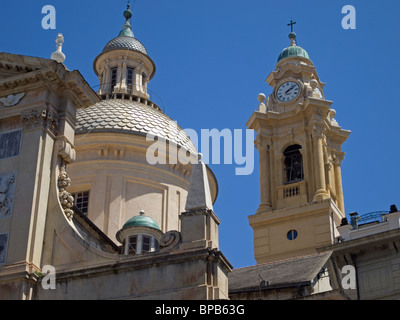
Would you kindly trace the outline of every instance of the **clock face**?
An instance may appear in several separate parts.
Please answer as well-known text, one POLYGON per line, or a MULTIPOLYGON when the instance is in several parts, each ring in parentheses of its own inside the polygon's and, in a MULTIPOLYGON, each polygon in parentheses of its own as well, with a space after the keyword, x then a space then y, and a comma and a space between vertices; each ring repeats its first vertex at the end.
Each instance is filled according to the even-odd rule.
POLYGON ((277 89, 276 94, 277 99, 282 102, 288 102, 292 101, 299 95, 300 89, 299 84, 293 81, 289 81, 284 83, 277 89))

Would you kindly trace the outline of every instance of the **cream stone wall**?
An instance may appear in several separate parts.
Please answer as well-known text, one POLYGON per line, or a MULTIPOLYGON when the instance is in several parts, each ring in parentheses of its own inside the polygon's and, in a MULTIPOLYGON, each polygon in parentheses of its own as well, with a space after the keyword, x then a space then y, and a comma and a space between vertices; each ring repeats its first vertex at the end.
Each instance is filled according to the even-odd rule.
MULTIPOLYGON (((319 252, 328 250, 332 251, 338 271, 342 280, 345 276, 349 276, 348 272, 342 273, 342 269, 346 266, 350 266, 354 267, 353 280, 354 288, 345 288, 345 292, 351 299, 360 300, 396 300, 400 299, 400 254, 398 250, 400 246, 400 229, 387 230, 382 232, 378 224, 374 224, 377 232, 354 239, 348 240, 332 245, 319 248, 319 252)), ((346 284, 349 279, 345 279, 346 284)))
POLYGON ((4 158, 0 160, 0 177, 11 172, 15 178, 12 184, 14 195, 7 194, 8 203, 12 202, 12 210, 5 216, 1 218, 0 229, 0 234, 7 234, 6 258, 0 266, 0 291, 5 288, 14 290, 10 296, 20 299, 30 299, 32 292, 31 284, 27 275, 40 270, 45 237, 52 171, 54 164, 54 154, 58 152, 57 136, 73 142, 73 137, 70 124, 74 121, 76 101, 82 106, 97 102, 98 98, 78 72, 70 72, 62 65, 50 60, 4 53, 0 53, 0 86, 1 98, 5 97, 14 102, 0 104, 0 134, 16 129, 21 130, 22 134, 18 153, 10 158, 4 158), (21 98, 11 98, 17 96, 21 98))
MULTIPOLYGON (((150 165, 146 158, 146 152, 150 144, 145 137, 127 133, 92 133, 85 135, 78 135, 75 140, 77 159, 68 166, 68 172, 72 182, 68 190, 72 193, 89 191, 89 208, 88 217, 104 232, 115 241, 115 236, 126 221, 135 216, 143 209, 147 215, 155 220, 163 232, 171 230, 180 230, 180 224, 179 215, 184 211, 191 173, 191 165, 150 165)), ((217 182, 209 169, 210 188, 215 202, 217 195, 217 182)))

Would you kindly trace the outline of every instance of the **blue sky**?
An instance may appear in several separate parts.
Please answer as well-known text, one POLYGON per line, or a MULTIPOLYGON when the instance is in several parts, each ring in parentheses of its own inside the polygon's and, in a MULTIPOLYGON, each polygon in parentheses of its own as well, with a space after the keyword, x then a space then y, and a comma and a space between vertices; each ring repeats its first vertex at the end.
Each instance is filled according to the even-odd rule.
MULTIPOLYGON (((278 55, 289 44, 287 23, 293 18, 296 22, 297 43, 309 53, 321 80, 326 83, 325 95, 337 112, 336 118, 342 128, 353 131, 344 148, 346 158, 342 165, 346 213, 356 211, 361 214, 379 210, 388 210, 391 204, 400 205, 398 184, 400 171, 397 167, 400 156, 398 124, 400 113, 398 73, 400 69, 398 30, 398 14, 400 2, 391 0, 372 1, 338 0, 331 1, 309 0, 302 1, 288 0, 275 1, 265 0, 238 1, 234 0, 137 0, 132 2, 133 15, 132 22, 134 34, 144 45, 157 66, 156 75, 149 85, 151 97, 173 119, 184 128, 203 129, 246 129, 245 124, 258 105, 257 96, 261 92, 269 95, 273 90, 264 82, 270 72, 274 70, 278 55), (341 22, 343 17, 342 8, 346 5, 353 5, 356 9, 357 26, 355 30, 343 30, 341 22)), ((63 50, 67 57, 65 64, 70 70, 78 69, 93 88, 97 91, 98 81, 93 71, 92 62, 108 41, 117 36, 124 22, 122 13, 126 6, 126 0, 71 1, 51 0, 1 0, 2 18, 0 22, 0 51, 48 58, 55 49, 55 39, 58 33, 63 33, 65 41, 63 50), (56 9, 56 30, 44 30, 40 24, 44 15, 40 12, 45 5, 53 5, 56 9)), ((213 209, 221 220, 220 233, 220 248, 236 268, 255 264, 253 253, 253 236, 247 217, 255 213, 259 203, 258 155, 256 151, 254 174, 247 176, 235 176, 235 165, 210 165, 219 182, 219 197, 213 209)))

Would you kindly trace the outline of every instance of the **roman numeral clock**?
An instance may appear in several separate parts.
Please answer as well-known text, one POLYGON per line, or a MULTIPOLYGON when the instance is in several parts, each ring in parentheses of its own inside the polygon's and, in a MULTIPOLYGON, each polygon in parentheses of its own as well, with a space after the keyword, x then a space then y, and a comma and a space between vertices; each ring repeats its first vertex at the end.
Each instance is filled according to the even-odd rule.
POLYGON ((276 97, 278 101, 283 102, 291 102, 295 100, 299 95, 301 90, 301 85, 298 81, 292 80, 288 80, 277 86, 276 93, 276 97))

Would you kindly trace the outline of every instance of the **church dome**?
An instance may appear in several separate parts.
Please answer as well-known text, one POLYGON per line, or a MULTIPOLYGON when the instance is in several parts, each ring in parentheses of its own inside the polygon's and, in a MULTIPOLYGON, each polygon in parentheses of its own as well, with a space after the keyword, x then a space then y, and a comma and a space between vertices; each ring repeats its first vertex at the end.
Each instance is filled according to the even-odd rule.
POLYGON ((139 216, 135 216, 130 219, 124 224, 122 229, 126 229, 132 227, 148 227, 160 230, 159 226, 158 225, 155 220, 150 217, 145 215, 143 211, 142 211, 139 216))
POLYGON ((278 63, 282 60, 291 57, 297 57, 304 58, 308 60, 310 60, 309 54, 308 54, 306 50, 296 45, 296 34, 292 31, 289 35, 289 39, 291 40, 291 45, 283 50, 279 56, 277 61, 278 63))
POLYGON ((142 43, 137 39, 131 36, 123 36, 119 35, 119 36, 109 41, 104 48, 102 52, 103 53, 113 50, 130 50, 139 52, 144 54, 148 56, 147 51, 142 43))
POLYGON ((176 122, 166 115, 155 105, 146 105, 133 100, 115 99, 106 99, 90 107, 78 109, 77 115, 76 134, 80 134, 104 132, 112 132, 129 133, 144 136, 150 134, 174 143, 184 148, 193 154, 197 154, 197 150, 190 138, 181 127, 176 124, 176 122))
POLYGON ((309 53, 308 55, 307 51, 302 48, 298 46, 291 46, 289 47, 284 49, 281 53, 278 58, 278 62, 279 62, 284 59, 290 57, 301 57, 310 60, 309 53))

